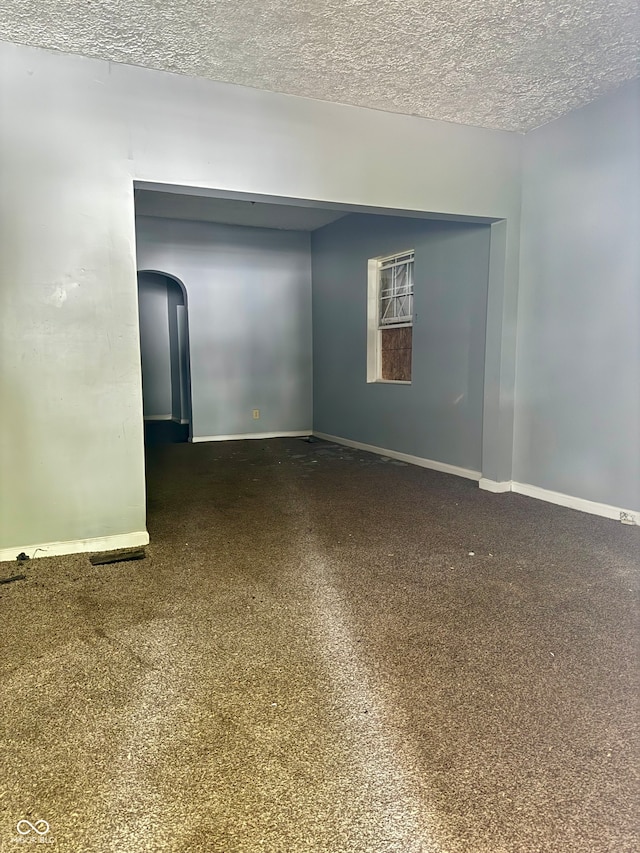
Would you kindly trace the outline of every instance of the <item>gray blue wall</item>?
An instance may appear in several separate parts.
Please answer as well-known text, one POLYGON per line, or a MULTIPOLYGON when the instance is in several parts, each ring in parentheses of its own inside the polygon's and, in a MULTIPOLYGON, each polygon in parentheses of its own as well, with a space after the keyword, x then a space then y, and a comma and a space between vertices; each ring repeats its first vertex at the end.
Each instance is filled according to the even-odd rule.
POLYGON ((311 318, 311 270, 309 233, 142 217, 137 218, 137 250, 139 270, 157 270, 177 277, 186 288, 188 304, 193 438, 272 432, 310 431, 312 427, 311 318), (252 409, 260 409, 259 421, 252 418, 252 409))
POLYGON ((518 324, 514 480, 598 502, 640 510, 640 86, 639 80, 610 95, 526 135, 525 140, 522 234, 518 324))
POLYGON ((143 409, 145 418, 170 417, 172 412, 172 363, 169 327, 169 310, 167 280, 162 276, 142 274, 138 278, 141 358, 143 379, 143 409))
POLYGON ((351 215, 313 233, 314 427, 317 431, 481 472, 482 461, 483 385, 490 232, 489 226, 367 215, 351 215), (412 385, 367 383, 367 259, 415 248, 415 280, 412 385))
MULTIPOLYGON (((168 307, 169 340, 171 371, 171 415, 173 420, 178 421, 190 418, 190 409, 188 401, 183 402, 183 396, 189 396, 189 383, 187 366, 188 362, 188 347, 185 346, 186 342, 181 339, 181 333, 179 327, 179 308, 184 305, 184 295, 181 288, 175 281, 168 279, 167 297, 168 307)), ((145 386, 144 361, 143 363, 143 393, 145 386)))

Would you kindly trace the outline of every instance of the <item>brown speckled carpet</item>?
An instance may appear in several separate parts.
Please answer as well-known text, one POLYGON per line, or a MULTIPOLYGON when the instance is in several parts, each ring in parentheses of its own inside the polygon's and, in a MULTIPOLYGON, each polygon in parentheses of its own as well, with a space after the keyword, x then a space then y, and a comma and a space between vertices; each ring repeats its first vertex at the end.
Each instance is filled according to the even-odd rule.
POLYGON ((0 851, 37 838, 61 853, 197 853, 530 853, 636 853, 639 849, 640 752, 638 739, 640 530, 518 496, 487 494, 471 482, 321 442, 282 440, 149 447, 148 456, 149 547, 144 561, 92 567, 85 555, 0 565, 1 577, 22 569, 28 579, 0 587, 2 697, 0 769, 0 851))

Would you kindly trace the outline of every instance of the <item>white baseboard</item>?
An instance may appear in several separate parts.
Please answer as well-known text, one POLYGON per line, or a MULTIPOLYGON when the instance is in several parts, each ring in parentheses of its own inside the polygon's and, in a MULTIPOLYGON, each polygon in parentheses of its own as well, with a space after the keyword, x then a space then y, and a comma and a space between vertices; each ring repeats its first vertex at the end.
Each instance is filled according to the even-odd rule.
POLYGON ((206 436, 192 436, 191 443, 240 440, 255 439, 266 439, 288 437, 304 437, 312 434, 312 430, 299 431, 269 432, 206 436))
POLYGON ((9 548, 0 549, 0 561, 15 561, 18 554, 23 552, 31 558, 65 555, 69 554, 115 550, 143 546, 149 544, 149 535, 147 531, 135 532, 88 539, 71 540, 27 545, 19 545, 9 548))
POLYGON ((512 481, 495 481, 482 477, 479 481, 479 488, 494 493, 499 493, 510 492, 512 489, 512 481))
POLYGON ((640 525, 640 513, 615 506, 601 503, 565 494, 528 484, 511 481, 496 482, 482 477, 479 482, 479 487, 484 490, 495 493, 501 493, 510 491, 550 503, 590 514, 620 521, 626 524, 640 525))
POLYGON ((622 508, 568 495, 539 487, 514 481, 511 485, 511 491, 530 497, 542 500, 568 508, 603 517, 617 520, 629 524, 640 524, 640 513, 622 508))
POLYGON ((177 424, 184 425, 189 423, 189 419, 182 419, 169 414, 167 415, 154 415, 144 416, 144 421, 155 421, 153 422, 162 421, 170 421, 177 424))
POLYGON ((480 472, 453 465, 415 456, 401 452, 387 449, 320 432, 314 430, 313 435, 324 440, 405 462, 421 467, 478 481, 481 476, 480 472))

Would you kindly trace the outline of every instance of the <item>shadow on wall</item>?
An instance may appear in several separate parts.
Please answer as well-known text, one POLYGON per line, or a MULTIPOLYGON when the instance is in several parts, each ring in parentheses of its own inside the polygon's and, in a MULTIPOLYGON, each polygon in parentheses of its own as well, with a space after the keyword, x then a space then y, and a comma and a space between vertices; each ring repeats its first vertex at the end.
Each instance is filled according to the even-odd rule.
POLYGON ((191 398, 189 360, 189 340, 186 290, 183 284, 174 277, 161 272, 144 270, 138 272, 139 321, 142 369, 143 407, 145 423, 145 440, 148 445, 188 441, 191 433, 191 398))

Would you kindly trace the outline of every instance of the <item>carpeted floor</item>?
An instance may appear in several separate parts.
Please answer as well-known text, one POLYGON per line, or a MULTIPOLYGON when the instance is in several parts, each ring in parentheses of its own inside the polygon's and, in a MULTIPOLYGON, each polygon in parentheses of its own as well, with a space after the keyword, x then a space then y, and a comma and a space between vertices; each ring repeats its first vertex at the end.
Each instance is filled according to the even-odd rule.
MULTIPOLYGON (((152 542, 143 561, 92 567, 85 555, 35 560, 19 566, 28 579, 0 587, 2 695, 0 770, 0 851, 16 850, 16 841, 42 838, 62 853, 191 853, 419 853, 632 853, 640 849, 638 699, 640 529, 548 505, 521 496, 481 493, 477 484, 334 445, 286 440, 159 446, 148 449, 148 522, 152 542)), ((2 564, 0 576, 15 572, 16 564, 2 564)))

